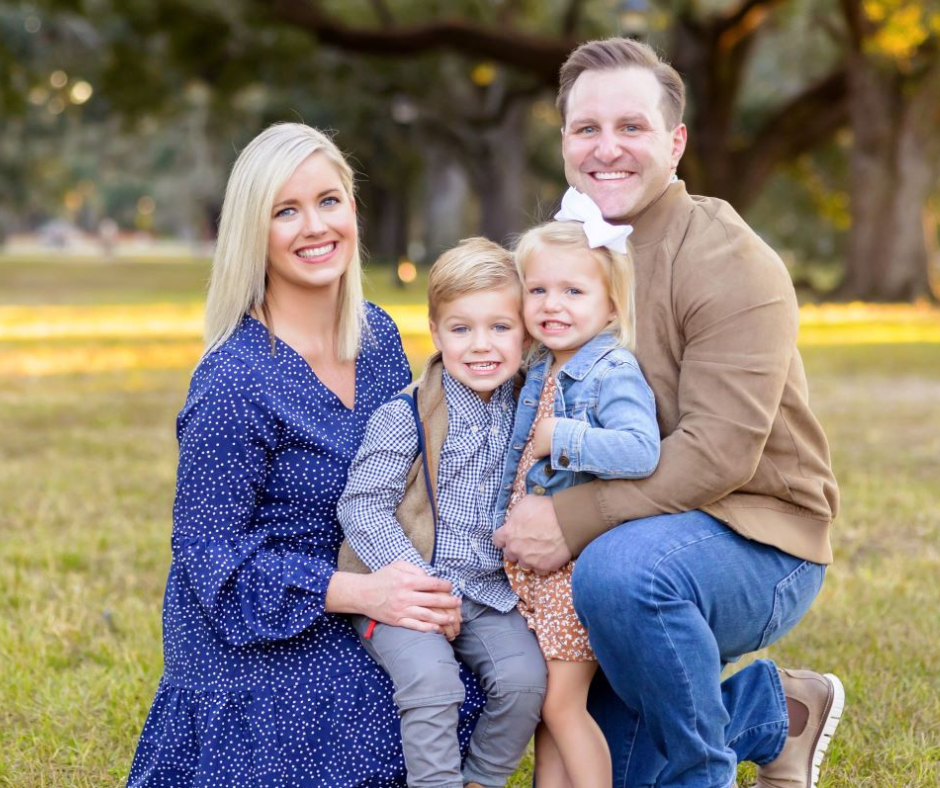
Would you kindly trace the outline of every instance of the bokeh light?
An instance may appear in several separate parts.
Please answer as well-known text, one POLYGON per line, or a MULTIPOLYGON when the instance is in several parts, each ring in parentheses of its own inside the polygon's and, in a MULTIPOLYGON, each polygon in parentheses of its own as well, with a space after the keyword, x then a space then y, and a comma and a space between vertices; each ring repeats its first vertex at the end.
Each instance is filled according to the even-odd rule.
POLYGON ((83 80, 78 80, 71 88, 69 92, 69 97, 72 103, 80 105, 85 103, 90 99, 94 92, 91 84, 83 80))
POLYGON ((401 260, 398 264, 398 277, 400 281, 406 284, 409 284, 415 281, 418 273, 415 264, 409 260, 401 260))

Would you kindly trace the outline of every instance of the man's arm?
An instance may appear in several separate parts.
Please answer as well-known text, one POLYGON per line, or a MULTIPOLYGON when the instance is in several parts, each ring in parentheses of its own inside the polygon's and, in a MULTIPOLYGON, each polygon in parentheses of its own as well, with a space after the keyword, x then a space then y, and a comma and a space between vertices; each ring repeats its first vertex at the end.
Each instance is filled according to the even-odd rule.
POLYGON ((786 270, 757 238, 741 235, 733 241, 700 246, 713 249, 698 260, 676 265, 676 318, 685 341, 679 374, 678 395, 679 421, 674 431, 662 441, 659 467, 647 479, 599 481, 561 491, 553 500, 555 513, 569 551, 576 556, 593 538, 624 521, 660 514, 686 511, 710 504, 747 483, 754 474, 779 407, 795 345, 798 323, 795 295, 786 270))

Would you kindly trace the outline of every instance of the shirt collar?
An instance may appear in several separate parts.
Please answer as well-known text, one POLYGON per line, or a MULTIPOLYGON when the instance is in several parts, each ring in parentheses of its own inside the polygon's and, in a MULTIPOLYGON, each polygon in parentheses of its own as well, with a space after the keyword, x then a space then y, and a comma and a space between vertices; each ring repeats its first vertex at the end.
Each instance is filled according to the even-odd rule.
MULTIPOLYGON (((575 380, 582 380, 588 375, 599 360, 611 350, 619 346, 613 334, 607 332, 603 332, 594 337, 581 347, 569 361, 565 363, 559 371, 559 378, 562 373, 575 380)), ((553 359, 550 353, 544 353, 537 361, 532 371, 537 370, 539 374, 544 374, 553 359)))
POLYGON ((631 220, 634 230, 630 240, 635 249, 654 243, 659 244, 670 228, 676 224, 679 216, 690 211, 693 203, 682 180, 670 182, 662 194, 651 204, 631 220))
POLYGON ((444 369, 442 373, 444 392, 449 411, 467 421, 488 420, 492 419, 494 414, 512 412, 513 406, 513 379, 511 378, 493 391, 489 401, 485 402, 476 392, 458 381, 444 369))

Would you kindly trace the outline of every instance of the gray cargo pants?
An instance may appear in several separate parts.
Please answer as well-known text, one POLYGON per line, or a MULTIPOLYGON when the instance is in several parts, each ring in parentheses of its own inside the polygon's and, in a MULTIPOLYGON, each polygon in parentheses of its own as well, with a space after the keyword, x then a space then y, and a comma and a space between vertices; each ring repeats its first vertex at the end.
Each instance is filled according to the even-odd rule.
POLYGON ((364 637, 371 620, 355 615, 352 621, 367 651, 391 677, 395 688, 394 699, 400 711, 404 754, 410 788, 462 788, 466 782, 475 781, 488 788, 501 788, 515 769, 537 724, 546 685, 546 667, 535 637, 516 609, 504 613, 464 598, 461 609, 463 619, 459 636, 451 643, 438 633, 424 633, 401 627, 377 624, 369 638, 364 637), (464 688, 458 673, 458 657, 477 675, 488 700, 472 735, 468 756, 462 770, 457 738, 458 710, 464 698, 464 688))

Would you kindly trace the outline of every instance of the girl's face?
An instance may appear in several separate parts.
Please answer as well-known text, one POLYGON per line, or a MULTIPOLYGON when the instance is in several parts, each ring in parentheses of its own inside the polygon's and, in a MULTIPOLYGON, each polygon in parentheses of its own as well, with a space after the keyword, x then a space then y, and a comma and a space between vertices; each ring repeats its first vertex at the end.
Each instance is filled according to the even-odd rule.
POLYGON ((276 299, 278 294, 295 293, 329 288, 337 292, 340 280, 350 264, 357 245, 355 202, 346 192, 338 171, 325 156, 315 153, 306 159, 286 182, 274 200, 268 238, 268 290, 276 299))
POLYGON ((543 245, 533 251, 525 262, 523 313, 526 327, 531 336, 551 350, 559 363, 565 363, 586 343, 605 329, 615 315, 601 265, 588 249, 561 249, 543 245))

